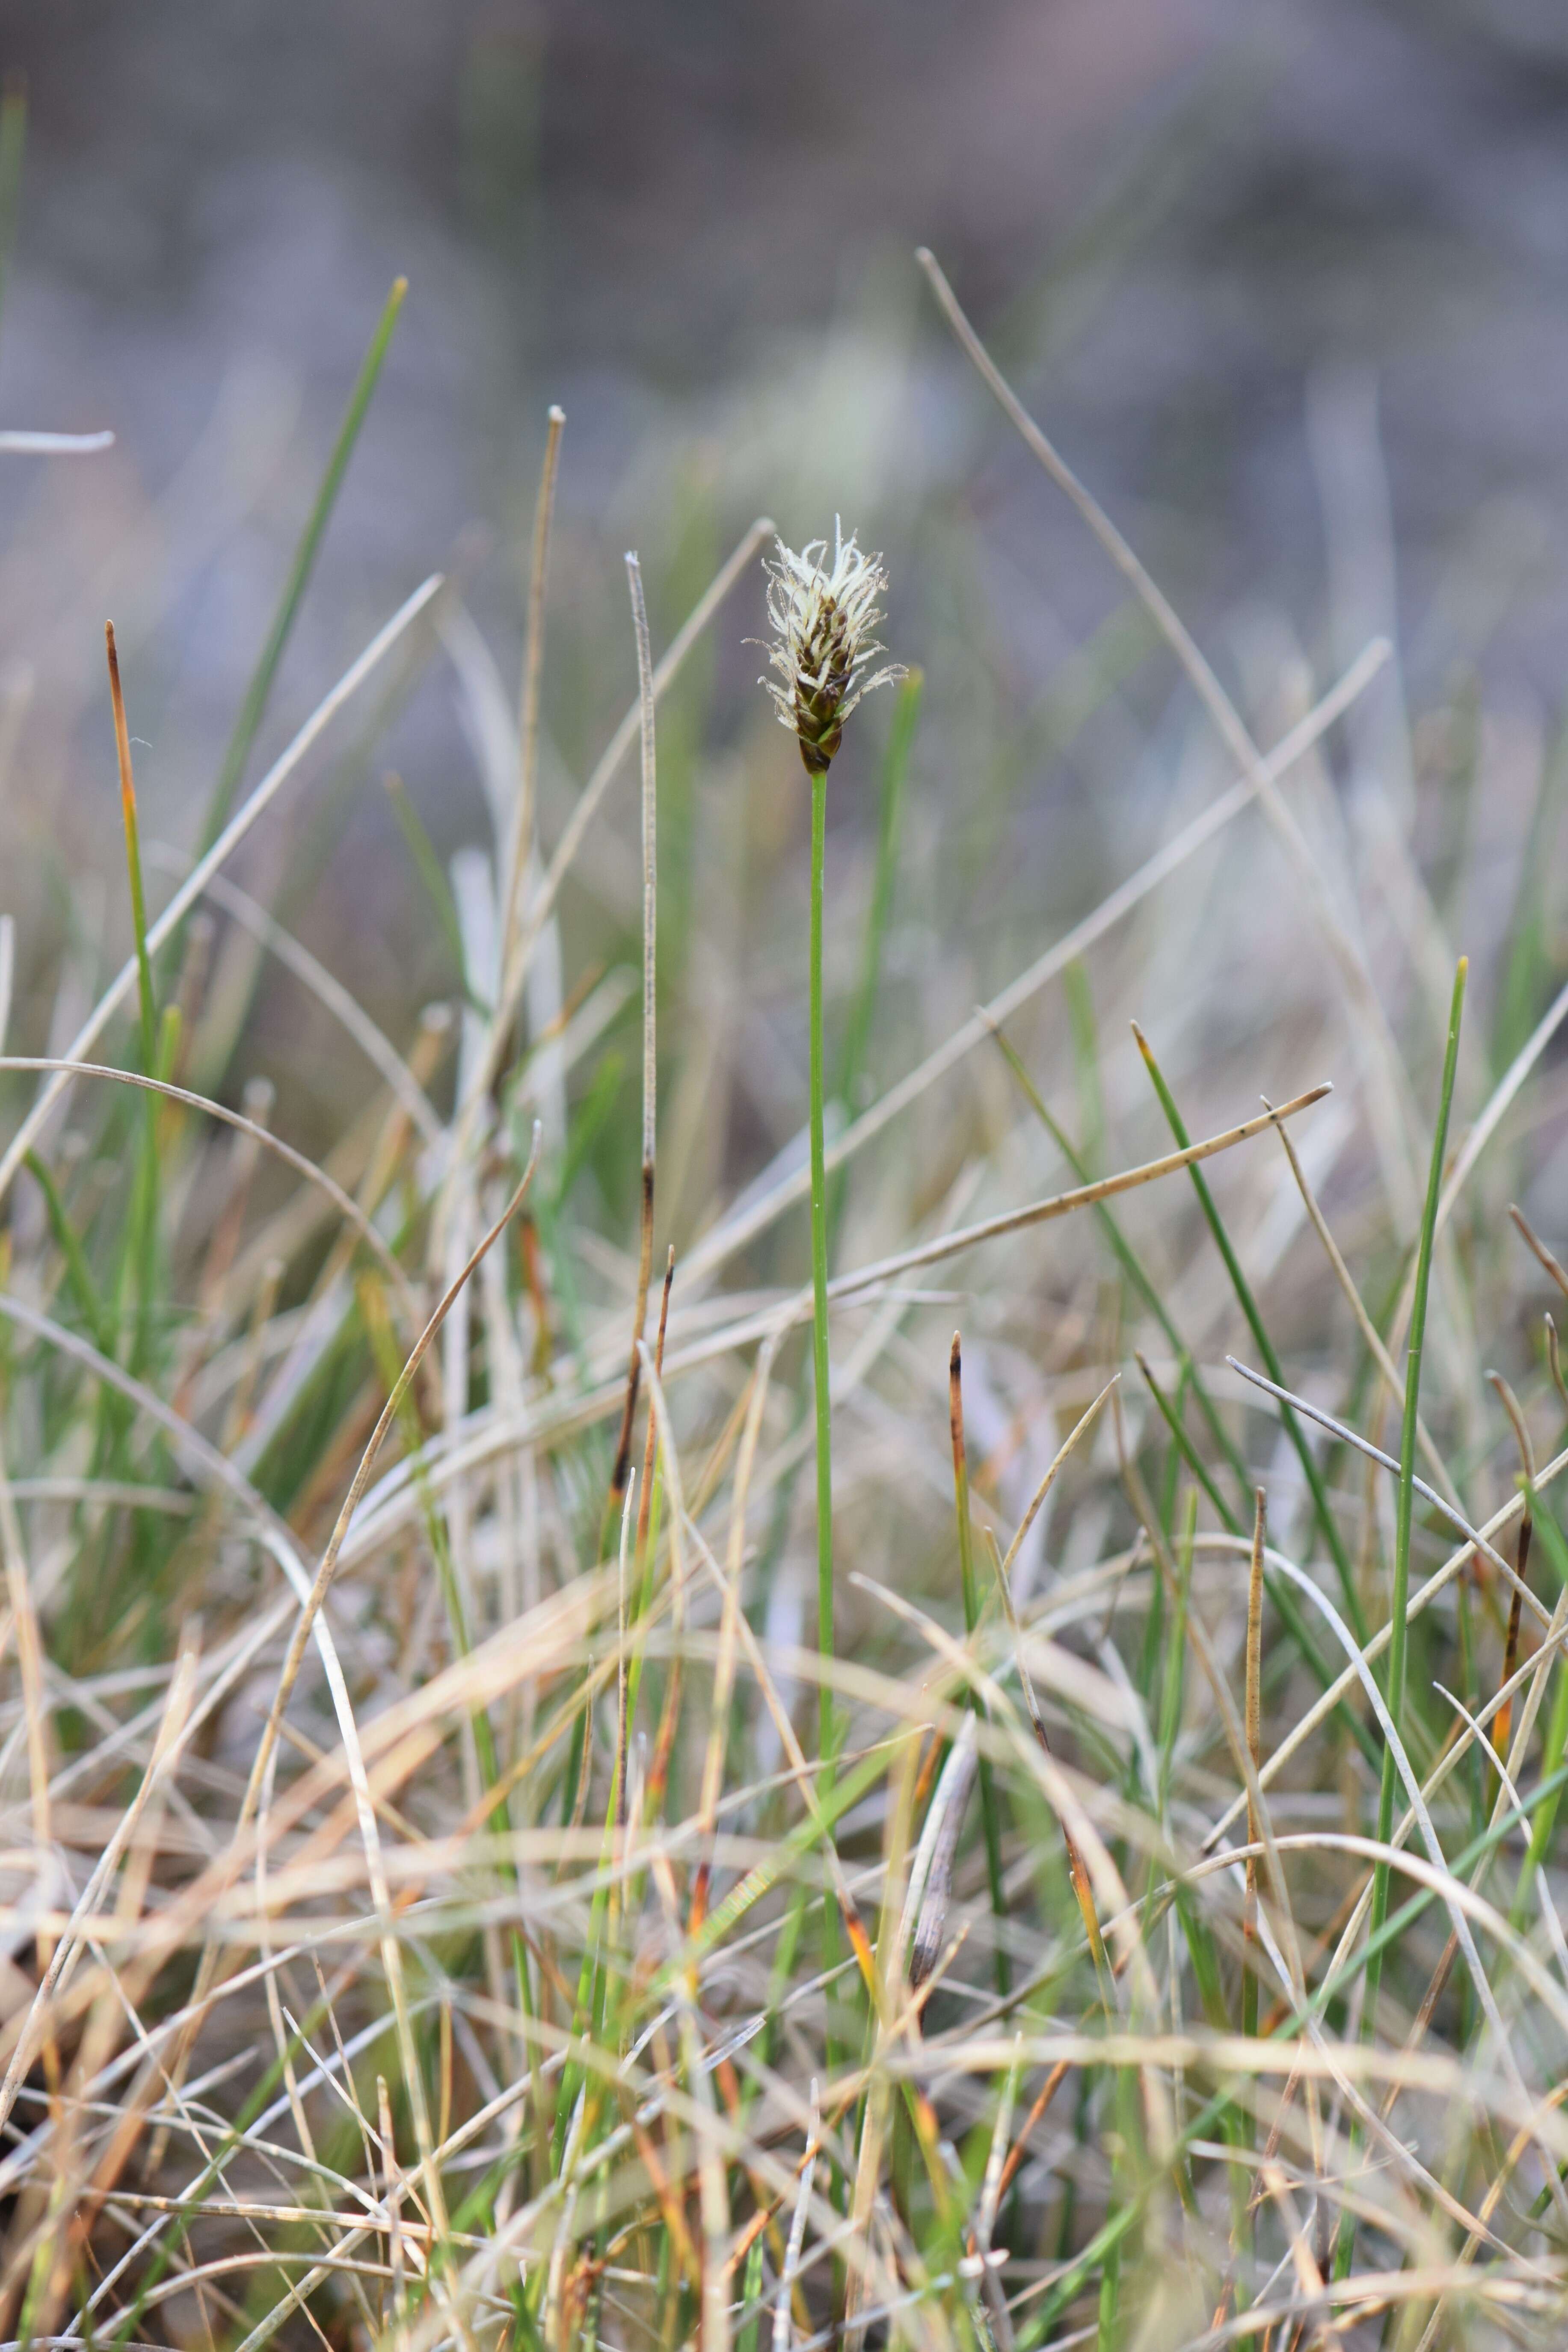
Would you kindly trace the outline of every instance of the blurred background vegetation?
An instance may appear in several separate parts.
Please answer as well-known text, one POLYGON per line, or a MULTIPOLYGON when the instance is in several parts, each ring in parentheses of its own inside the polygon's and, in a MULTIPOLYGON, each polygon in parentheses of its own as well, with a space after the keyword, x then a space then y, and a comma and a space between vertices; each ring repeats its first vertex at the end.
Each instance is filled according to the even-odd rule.
MULTIPOLYGON (((202 8, 11 0, 4 58, 31 90, 25 198, 0 345, 0 419, 117 431, 117 450, 91 466, 11 464, 0 478, 0 845, 22 926, 16 1037, 41 1035, 86 877, 101 873, 103 953, 124 948, 114 771, 93 617, 111 611, 121 635, 147 831, 189 843, 386 285, 406 270, 411 293, 271 704, 254 772, 426 568, 446 564, 509 682, 520 646, 529 517, 550 400, 567 410, 544 710, 547 839, 627 699, 634 675, 619 551, 642 550, 659 644, 757 511, 800 541, 843 513, 891 563, 897 654, 928 669, 906 887, 983 991, 1128 868, 1179 791, 1179 731, 1146 747, 1178 688, 1174 667, 967 375, 922 297, 910 247, 929 241, 1020 388, 1137 543, 1254 714, 1298 657, 1321 679, 1377 628, 1396 635, 1403 670, 1370 697, 1352 744, 1421 830, 1416 854, 1440 898, 1479 778, 1489 822, 1471 929, 1507 922, 1561 695, 1568 331, 1568 26, 1550 0, 986 0, 728 9, 703 0, 215 1, 202 8)), ((317 766, 286 828, 313 848, 281 911, 396 1037, 456 977, 377 779, 396 767, 444 859, 484 830, 483 792, 454 720, 454 669, 430 648, 365 737, 317 766)), ((768 959, 795 959, 796 899, 774 940, 768 876, 799 868, 805 797, 754 687, 760 582, 732 604, 662 723, 668 987, 704 986, 682 959, 691 909, 722 874, 751 876, 737 929, 765 1005, 768 959)), ((297 986, 272 971, 246 1053, 290 1090, 288 1131, 319 1142, 336 1130, 346 1084, 334 1035, 297 986)), ((616 952, 636 895, 625 848, 592 841, 565 906, 571 970, 616 952)), ((771 1071, 761 1035, 741 1061, 731 1162, 795 1130, 798 1074, 771 1071)), ((835 784, 839 872, 869 855, 867 763, 835 784)), ((237 878, 271 899, 283 870, 282 827, 249 845, 237 878)))

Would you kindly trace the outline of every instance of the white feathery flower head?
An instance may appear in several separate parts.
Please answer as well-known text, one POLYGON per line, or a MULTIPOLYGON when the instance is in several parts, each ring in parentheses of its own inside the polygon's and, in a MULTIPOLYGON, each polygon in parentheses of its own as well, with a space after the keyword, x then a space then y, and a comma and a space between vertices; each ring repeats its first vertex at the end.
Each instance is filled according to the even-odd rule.
POLYGON ((769 580, 766 612, 775 637, 769 649, 770 665, 779 678, 760 680, 773 699, 781 723, 797 739, 808 773, 825 773, 839 747, 843 724, 865 694, 907 675, 901 665, 889 665, 868 676, 870 660, 883 649, 871 634, 882 618, 875 602, 887 584, 880 556, 862 553, 853 533, 845 541, 837 517, 831 565, 826 540, 810 542, 798 553, 778 540, 776 561, 763 562, 769 580))

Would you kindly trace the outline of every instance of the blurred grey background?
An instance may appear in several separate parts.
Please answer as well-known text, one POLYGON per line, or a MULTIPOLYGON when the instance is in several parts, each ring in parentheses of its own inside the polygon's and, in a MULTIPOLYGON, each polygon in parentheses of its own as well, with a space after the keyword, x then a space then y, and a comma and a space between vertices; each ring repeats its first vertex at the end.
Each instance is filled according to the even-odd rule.
MULTIPOLYGON (((189 843, 363 350, 395 273, 412 288, 250 773, 427 569, 453 566, 510 694, 521 645, 526 540, 549 401, 568 412, 550 623, 544 826, 552 834, 634 684, 620 550, 641 548, 661 642, 756 512, 804 539, 844 511, 893 566, 892 649, 930 674, 916 789, 947 856, 946 926, 985 981, 1123 873, 1163 813, 1173 772, 1141 749, 1179 694, 1173 668, 1127 619, 1120 587, 951 348, 911 258, 929 241, 1023 394, 1139 546, 1261 725, 1283 662, 1321 681, 1376 628, 1395 633, 1403 662, 1360 722, 1393 803, 1436 830, 1416 848, 1436 872, 1454 741, 1479 704, 1521 778, 1552 735, 1562 690, 1568 436, 1568 16, 1551 0, 805 0, 784 9, 667 0, 10 0, 0 20, 0 64, 26 75, 31 115, 20 236, 0 327, 0 423, 116 431, 108 459, 10 463, 0 478, 3 846, 39 1034, 64 885, 99 868, 117 941, 119 847, 99 625, 119 625, 149 832, 189 843)), ((338 793, 294 922, 395 1029, 451 980, 375 778, 395 761, 444 854, 482 830, 484 804, 447 667, 437 658, 338 793)), ((761 593, 748 589, 721 615, 707 670, 668 724, 676 826, 739 759, 790 796, 776 846, 801 820, 788 751, 753 690, 761 593)), ((626 912, 626 866, 609 840, 566 912, 585 940, 626 912)), ((1498 852, 1500 920, 1534 784, 1520 782, 1498 852)), ((245 873, 268 897, 284 854, 257 844, 245 873)), ((863 815, 848 774, 835 819, 853 832, 863 815)))

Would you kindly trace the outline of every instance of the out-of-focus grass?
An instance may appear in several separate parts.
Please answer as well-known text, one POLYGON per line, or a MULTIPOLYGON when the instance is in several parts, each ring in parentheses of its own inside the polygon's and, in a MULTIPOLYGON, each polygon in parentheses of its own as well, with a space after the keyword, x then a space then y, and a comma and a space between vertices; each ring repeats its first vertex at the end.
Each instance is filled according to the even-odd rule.
MULTIPOLYGON (((149 904, 136 936, 63 861, 52 921, 17 895, 4 930, 11 1142, 0 1328, 3 1426, 4 2318, 7 2339, 103 2344, 679 2345, 1554 2345, 1565 2324, 1567 1949, 1557 1911, 1568 1555, 1554 1513, 1568 1405, 1544 1309, 1555 1277, 1508 1223, 1512 1199, 1561 1246, 1559 758, 1454 701, 1407 720, 1374 650, 1340 685, 1252 613, 1228 700, 1130 559, 1121 603, 1023 709, 989 610, 1026 638, 1040 581, 999 590, 963 515, 898 515, 889 643, 925 676, 856 717, 832 775, 826 969, 837 1655, 816 1650, 805 1192, 804 785, 771 726, 718 740, 718 684, 758 610, 751 558, 659 688, 656 1255, 675 1245, 667 1327, 649 1310, 624 1510, 605 1514, 638 1286, 640 863, 629 791, 637 706, 573 858, 569 778, 601 761, 599 674, 632 675, 624 616, 570 531, 552 554, 536 819, 518 820, 529 720, 451 579, 406 608, 335 728, 314 821, 269 819, 276 854, 170 913, 191 861, 143 834, 149 904), (410 694, 445 665, 492 828, 447 863, 395 780, 408 888, 395 953, 445 992, 391 1037, 296 935, 339 824, 410 694), (1448 981, 1475 950, 1447 1151, 1435 1150, 1448 981), (1409 758, 1411 796, 1342 744, 1373 696, 1409 758), (1401 1393, 1419 1264, 1432 1270, 1418 1400, 1401 1393), (137 949, 113 1018, 92 1024, 115 940, 137 949), (830 1777, 813 1753, 822 1686, 842 1733, 830 1777), (442 1297, 448 1307, 393 1414, 384 1409, 442 1297), (1511 866, 1514 920, 1469 919, 1511 866), (89 1034, 93 1076, 39 1069, 89 1034), (1201 1171, 1184 1150, 1247 1123, 1201 1171), (1286 1105, 1293 1158, 1258 1110, 1286 1105)), ((658 660, 728 552, 698 488, 647 565, 658 660)), ((259 703, 225 788, 252 808, 259 703)), ((311 625, 299 565, 267 645, 311 625)), ((976 466, 998 426, 973 385, 976 466)), ((128 763, 142 680, 127 655, 128 763)))

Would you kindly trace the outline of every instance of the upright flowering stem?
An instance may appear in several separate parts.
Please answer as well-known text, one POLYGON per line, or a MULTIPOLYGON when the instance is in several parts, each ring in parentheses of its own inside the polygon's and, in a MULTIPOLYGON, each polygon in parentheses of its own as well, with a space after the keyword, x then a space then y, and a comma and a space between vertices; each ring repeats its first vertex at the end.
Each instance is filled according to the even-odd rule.
MULTIPOLYGON (((827 1328, 827 1204, 825 1158, 825 1075, 823 989, 824 883, 827 772, 840 746, 844 723, 865 693, 906 674, 899 665, 870 672, 871 660, 881 648, 872 634, 881 616, 875 604, 887 579, 879 556, 868 556, 836 526, 831 563, 826 541, 813 541, 798 553, 779 541, 776 561, 769 563, 768 618, 774 633, 768 657, 777 678, 763 680, 782 724, 796 739, 812 789, 809 1040, 810 1150, 818 1574, 818 1644, 823 1658, 834 1654, 834 1621, 829 1368, 827 1328)), ((820 1752, 824 1764, 824 1796, 831 1784, 835 1709, 826 1678, 820 1693, 820 1752)))
MULTIPOLYGON (((814 1306, 813 1350, 816 1431, 818 1588, 818 1648, 824 1659, 834 1654, 834 1595, 831 1466, 831 1425, 827 1310, 827 1207, 825 1155, 825 1102, 823 983, 825 853, 827 770, 826 763, 811 774, 812 824, 809 967, 809 1047, 811 1226, 814 1306)), ((824 1797, 831 1781, 834 1708, 831 1690, 825 1676, 820 1688, 820 1753, 826 1766, 824 1797)))
MULTIPOLYGON (((837 524, 831 562, 825 540, 795 551, 778 541, 776 561, 768 563, 767 613, 774 636, 767 650, 774 677, 763 680, 781 722, 796 740, 812 791, 809 961, 809 1124, 818 1583, 818 1648, 825 1662, 835 1654, 831 1472, 831 1416, 827 1313, 827 1201, 826 1162, 823 949, 827 773, 842 740, 843 725, 864 694, 906 674, 895 665, 872 673, 878 596, 886 583, 879 557, 863 555, 853 534, 846 541, 837 524)), ((837 1712, 825 1670, 819 1696, 819 1798, 826 1806, 833 1787, 837 1712)), ((839 1961, 838 1914, 830 1876, 824 1891, 822 1956, 824 1983, 831 1990, 839 1961)), ((830 2069, 837 2063, 830 2005, 827 2049, 830 2069)))

